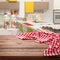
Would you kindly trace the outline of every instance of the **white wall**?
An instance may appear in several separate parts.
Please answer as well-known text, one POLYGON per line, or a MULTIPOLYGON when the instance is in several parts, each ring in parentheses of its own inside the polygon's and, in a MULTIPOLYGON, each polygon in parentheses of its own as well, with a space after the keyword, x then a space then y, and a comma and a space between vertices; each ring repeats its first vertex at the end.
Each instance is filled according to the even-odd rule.
POLYGON ((53 9, 54 3, 53 5, 54 1, 53 0, 49 0, 49 8, 46 12, 45 10, 44 17, 45 15, 45 21, 48 23, 53 23, 53 9))
POLYGON ((19 17, 20 17, 24 18, 25 16, 24 4, 24 0, 19 0, 20 4, 18 5, 20 5, 19 8, 19 17))
POLYGON ((60 0, 54 0, 54 9, 60 9, 60 0))

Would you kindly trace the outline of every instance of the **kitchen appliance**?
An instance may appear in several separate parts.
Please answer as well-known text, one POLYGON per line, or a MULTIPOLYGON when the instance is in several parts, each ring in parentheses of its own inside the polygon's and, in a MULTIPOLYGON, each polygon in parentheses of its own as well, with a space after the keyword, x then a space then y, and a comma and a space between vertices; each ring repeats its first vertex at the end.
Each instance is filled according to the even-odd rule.
POLYGON ((54 24, 60 24, 60 10, 58 9, 54 10, 53 11, 53 20, 54 24))

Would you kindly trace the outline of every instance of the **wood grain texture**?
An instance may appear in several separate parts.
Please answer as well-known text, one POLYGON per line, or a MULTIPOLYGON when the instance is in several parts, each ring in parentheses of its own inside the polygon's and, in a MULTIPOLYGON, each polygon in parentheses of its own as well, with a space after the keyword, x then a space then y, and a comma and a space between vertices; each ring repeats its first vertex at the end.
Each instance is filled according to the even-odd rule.
POLYGON ((12 35, 0 35, 0 56, 43 56, 43 52, 48 46, 48 45, 41 43, 43 44, 37 43, 33 40, 22 40, 17 38, 16 36, 12 35))

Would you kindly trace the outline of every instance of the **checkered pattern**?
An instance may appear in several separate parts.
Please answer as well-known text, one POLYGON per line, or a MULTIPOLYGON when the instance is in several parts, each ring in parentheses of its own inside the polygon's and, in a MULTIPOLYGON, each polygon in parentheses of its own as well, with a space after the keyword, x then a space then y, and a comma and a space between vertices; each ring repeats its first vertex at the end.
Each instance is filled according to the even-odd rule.
POLYGON ((32 33, 32 32, 28 33, 21 33, 16 35, 17 37, 24 40, 35 39, 35 32, 32 33))
POLYGON ((30 39, 34 39, 36 42, 43 43, 47 43, 49 45, 48 50, 47 48, 44 52, 44 56, 52 56, 59 55, 60 53, 60 34, 52 33, 39 32, 31 32, 29 33, 21 33, 16 35, 18 38, 23 39, 28 39, 26 40, 30 39))

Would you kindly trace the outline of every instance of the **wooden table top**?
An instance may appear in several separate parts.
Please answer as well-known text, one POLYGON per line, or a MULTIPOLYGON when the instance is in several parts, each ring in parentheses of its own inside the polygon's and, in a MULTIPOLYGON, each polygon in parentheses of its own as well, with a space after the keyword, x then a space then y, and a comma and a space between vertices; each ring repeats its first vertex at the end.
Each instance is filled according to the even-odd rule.
POLYGON ((14 35, 0 35, 0 56, 43 56, 43 52, 46 48, 47 50, 48 45, 41 43, 43 44, 38 43, 33 40, 23 40, 19 39, 14 35))

